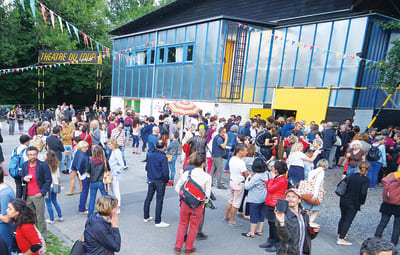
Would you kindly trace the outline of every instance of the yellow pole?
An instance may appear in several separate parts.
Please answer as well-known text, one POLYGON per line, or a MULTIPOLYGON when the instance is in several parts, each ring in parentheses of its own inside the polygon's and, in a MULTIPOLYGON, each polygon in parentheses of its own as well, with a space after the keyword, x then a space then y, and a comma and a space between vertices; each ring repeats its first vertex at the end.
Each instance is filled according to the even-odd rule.
POLYGON ((386 105, 392 96, 394 92, 392 91, 388 96, 384 102, 379 110, 375 115, 367 127, 367 130, 369 130, 372 126, 376 120, 382 110, 386 105))

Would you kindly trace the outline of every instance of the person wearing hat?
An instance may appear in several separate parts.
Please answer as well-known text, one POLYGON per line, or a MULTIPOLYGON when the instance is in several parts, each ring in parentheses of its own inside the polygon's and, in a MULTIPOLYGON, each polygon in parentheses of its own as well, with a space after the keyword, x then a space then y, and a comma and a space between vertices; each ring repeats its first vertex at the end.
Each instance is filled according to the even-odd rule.
POLYGON ((288 189, 285 193, 285 200, 288 201, 288 208, 286 212, 281 212, 275 209, 275 212, 277 229, 280 239, 277 249, 277 254, 284 254, 288 255, 301 254, 311 254, 311 240, 316 237, 320 229, 319 225, 314 225, 310 229, 309 217, 305 211, 301 209, 301 193, 296 189, 288 189))

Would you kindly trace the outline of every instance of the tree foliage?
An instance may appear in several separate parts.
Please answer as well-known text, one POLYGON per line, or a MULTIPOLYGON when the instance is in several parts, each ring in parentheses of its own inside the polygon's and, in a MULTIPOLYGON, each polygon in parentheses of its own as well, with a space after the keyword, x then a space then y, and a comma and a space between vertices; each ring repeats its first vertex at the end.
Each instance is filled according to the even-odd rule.
MULTIPOLYGON (((393 46, 387 54, 385 63, 384 61, 380 67, 379 87, 388 87, 390 94, 394 92, 396 88, 400 86, 400 40, 396 40, 391 42, 393 46)), ((390 21, 385 23, 381 23, 382 28, 386 30, 395 30, 400 29, 400 21, 390 21)))
MULTIPOLYGON (((34 19, 29 5, 29 1, 25 1, 25 12, 21 5, 21 1, 10 1, 0 0, 0 69, 28 66, 38 62, 38 51, 43 50, 92 50, 84 46, 82 37, 79 44, 73 32, 71 38, 65 26, 62 34, 57 17, 54 31, 51 24, 50 16, 47 10, 47 25, 45 25, 38 5, 36 5, 36 19, 34 19)), ((41 2, 71 24, 91 37, 110 48, 112 43, 107 32, 118 26, 145 14, 159 7, 154 4, 154 0, 78 0, 42 0, 41 2)), ((45 69, 45 104, 57 104, 64 101, 80 105, 91 105, 95 98, 96 88, 96 65, 69 65, 45 69)), ((38 73, 34 70, 0 76, 0 87, 2 91, 0 98, 0 104, 15 103, 35 104, 37 100, 37 93, 38 73)), ((111 85, 111 59, 104 59, 103 64, 103 84, 102 95, 110 95, 111 85)), ((98 49, 92 41, 93 51, 98 49)), ((172 0, 165 0, 160 3, 164 4, 172 0)))

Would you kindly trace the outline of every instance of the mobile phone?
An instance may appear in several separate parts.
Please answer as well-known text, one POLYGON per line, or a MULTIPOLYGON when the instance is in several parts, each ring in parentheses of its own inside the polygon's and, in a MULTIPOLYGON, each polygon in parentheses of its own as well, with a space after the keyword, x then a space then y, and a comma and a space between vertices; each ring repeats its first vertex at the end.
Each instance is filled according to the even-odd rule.
POLYGON ((280 212, 286 213, 288 209, 288 202, 287 200, 279 199, 278 200, 276 206, 276 210, 280 212))

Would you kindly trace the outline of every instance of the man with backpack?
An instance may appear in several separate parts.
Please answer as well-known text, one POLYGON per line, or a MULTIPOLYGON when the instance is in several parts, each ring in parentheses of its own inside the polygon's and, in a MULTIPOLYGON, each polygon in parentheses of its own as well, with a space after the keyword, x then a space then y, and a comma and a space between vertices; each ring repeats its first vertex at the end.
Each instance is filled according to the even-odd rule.
POLYGON ((125 140, 128 141, 130 137, 133 121, 131 117, 131 112, 129 111, 128 110, 127 115, 124 120, 124 126, 125 136, 125 140))
POLYGON ((20 144, 18 147, 14 148, 10 163, 9 173, 14 179, 16 187, 16 198, 22 198, 23 194, 22 179, 22 171, 21 173, 23 163, 28 160, 28 158, 26 154, 26 151, 29 145, 31 138, 27 135, 23 135, 19 137, 20 144))
POLYGON ((369 188, 374 188, 377 183, 379 173, 382 167, 386 167, 387 166, 386 159, 386 152, 385 145, 386 137, 380 135, 375 137, 375 141, 371 146, 370 150, 369 150, 366 158, 370 165, 370 168, 367 175, 370 180, 370 183, 369 188))
POLYGON ((46 139, 46 147, 47 151, 51 150, 55 152, 56 155, 58 160, 62 163, 62 153, 65 151, 64 146, 62 142, 59 138, 61 129, 59 126, 55 126, 53 129, 53 134, 46 139))
POLYGON ((176 241, 174 250, 176 253, 180 253, 183 246, 188 225, 190 225, 185 244, 185 254, 190 254, 195 252, 196 250, 193 246, 194 241, 195 241, 199 225, 203 217, 204 206, 211 194, 211 176, 202 170, 206 165, 206 157, 202 154, 198 154, 195 158, 193 163, 195 167, 193 170, 185 171, 180 178, 176 185, 175 190, 179 193, 181 201, 180 202, 180 217, 176 241), (189 189, 182 187, 190 187, 189 189), (198 198, 200 193, 200 201, 198 198))
POLYGON ((393 214, 394 220, 391 241, 396 247, 399 241, 400 231, 400 167, 397 171, 391 173, 382 179, 384 187, 383 194, 383 201, 380 208, 381 215, 381 219, 374 236, 382 238, 382 234, 390 220, 390 219, 393 214))

